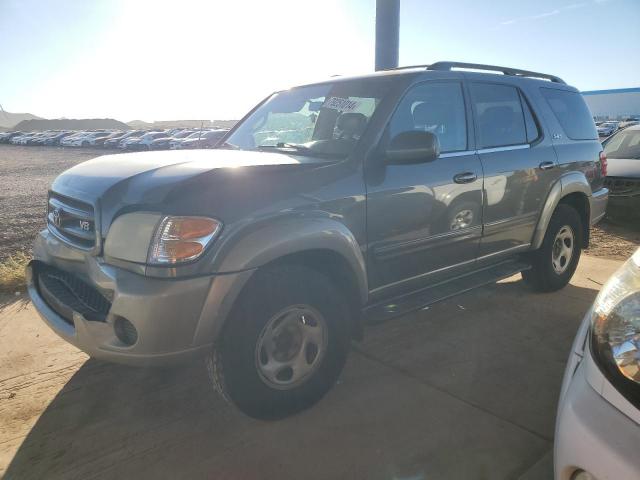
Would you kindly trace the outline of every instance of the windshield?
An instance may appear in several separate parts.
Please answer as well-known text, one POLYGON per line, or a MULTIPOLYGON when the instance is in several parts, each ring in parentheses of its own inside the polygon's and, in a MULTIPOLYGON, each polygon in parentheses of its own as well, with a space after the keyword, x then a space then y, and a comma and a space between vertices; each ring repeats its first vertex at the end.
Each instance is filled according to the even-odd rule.
POLYGON ((360 138, 364 133, 369 121, 383 97, 388 83, 382 79, 370 79, 345 82, 329 83, 298 88, 274 94, 251 114, 230 136, 223 145, 247 150, 280 149, 290 150, 298 147, 303 148, 306 155, 345 157, 350 154, 360 138))
POLYGON ((640 159, 640 130, 632 130, 619 133, 611 138, 605 145, 604 150, 608 158, 631 159, 640 159))

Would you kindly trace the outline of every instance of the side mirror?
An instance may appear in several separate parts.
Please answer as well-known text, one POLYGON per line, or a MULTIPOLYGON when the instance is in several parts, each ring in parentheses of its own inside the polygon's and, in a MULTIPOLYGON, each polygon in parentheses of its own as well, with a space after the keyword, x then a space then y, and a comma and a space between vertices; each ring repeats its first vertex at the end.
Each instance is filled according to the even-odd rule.
POLYGON ((434 134, 430 132, 420 131, 406 131, 398 134, 391 140, 385 152, 388 163, 397 164, 417 163, 428 162, 436 159, 440 153, 440 147, 438 137, 434 134))

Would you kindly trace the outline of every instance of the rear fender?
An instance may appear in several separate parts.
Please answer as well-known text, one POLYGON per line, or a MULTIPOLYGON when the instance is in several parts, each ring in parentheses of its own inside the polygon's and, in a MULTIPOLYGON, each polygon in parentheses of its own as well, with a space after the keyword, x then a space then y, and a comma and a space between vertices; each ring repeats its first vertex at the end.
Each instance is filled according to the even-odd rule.
MULTIPOLYGON (((551 218, 557 206, 564 197, 573 193, 585 194, 590 203, 592 194, 591 187, 585 175, 580 172, 571 172, 561 176, 553 185, 547 197, 539 220, 535 230, 532 242, 532 249, 537 249, 541 246, 551 218)), ((589 218, 589 211, 586 217, 589 218)))

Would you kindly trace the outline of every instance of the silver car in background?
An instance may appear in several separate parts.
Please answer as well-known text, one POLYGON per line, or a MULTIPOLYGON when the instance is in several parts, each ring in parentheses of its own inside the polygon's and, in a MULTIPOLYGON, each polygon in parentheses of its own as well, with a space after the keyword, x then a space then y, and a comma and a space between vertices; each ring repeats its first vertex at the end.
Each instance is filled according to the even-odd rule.
POLYGON ((580 327, 572 348, 561 391, 556 424, 554 463, 556 480, 592 480, 597 479, 634 480, 640 478, 640 249, 631 257, 605 284, 580 327))

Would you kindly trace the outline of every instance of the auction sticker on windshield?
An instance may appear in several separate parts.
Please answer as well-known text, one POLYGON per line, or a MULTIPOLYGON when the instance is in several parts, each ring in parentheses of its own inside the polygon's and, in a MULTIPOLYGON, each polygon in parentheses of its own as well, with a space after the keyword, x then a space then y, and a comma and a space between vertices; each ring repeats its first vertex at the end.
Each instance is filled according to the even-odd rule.
POLYGON ((360 102, 355 100, 351 100, 346 98, 334 97, 329 97, 321 107, 325 108, 338 110, 342 112, 348 112, 356 110, 360 104, 360 102))

